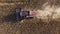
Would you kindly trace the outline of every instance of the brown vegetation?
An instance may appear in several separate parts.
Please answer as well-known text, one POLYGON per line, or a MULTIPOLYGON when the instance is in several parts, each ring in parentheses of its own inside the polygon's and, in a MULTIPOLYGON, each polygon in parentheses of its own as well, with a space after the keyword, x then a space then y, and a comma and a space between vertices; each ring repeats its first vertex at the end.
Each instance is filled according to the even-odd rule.
MULTIPOLYGON (((15 19, 15 9, 16 5, 2 5, 4 6, 0 6, 0 34, 60 34, 60 18, 59 18, 55 20, 51 20, 47 22, 45 22, 41 19, 35 19, 37 18, 29 19, 23 19, 22 21, 16 22, 15 21, 16 17, 15 19)), ((43 3, 44 0, 39 1, 41 2, 42 1, 43 3)), ((38 6, 34 6, 35 4, 32 5, 35 7, 36 7, 38 6)), ((41 4, 43 4, 42 2, 41 4)))

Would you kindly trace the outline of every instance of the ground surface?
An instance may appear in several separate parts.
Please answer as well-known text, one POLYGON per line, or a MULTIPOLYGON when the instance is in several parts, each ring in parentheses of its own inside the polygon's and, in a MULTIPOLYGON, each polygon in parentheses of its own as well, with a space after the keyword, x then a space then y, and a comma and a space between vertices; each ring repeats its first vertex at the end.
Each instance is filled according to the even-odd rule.
POLYGON ((39 20, 39 19, 25 19, 21 22, 19 21, 19 22, 15 22, 15 20, 16 18, 15 18, 15 15, 13 10, 15 9, 13 8, 14 6, 10 6, 11 5, 7 6, 6 4, 5 6, 0 6, 0 34, 60 34, 60 21, 57 20, 57 21, 51 21, 47 23, 42 21, 42 20, 39 20), (9 10, 8 9, 9 9, 9 10), (13 10, 12 10, 13 9, 13 10), (11 10, 11 11, 10 10, 11 10))
POLYGON ((60 22, 57 22, 53 21, 49 23, 43 22, 36 19, 26 19, 22 22, 18 22, 16 23, 10 22, 6 22, 0 23, 0 34, 60 34, 60 22))

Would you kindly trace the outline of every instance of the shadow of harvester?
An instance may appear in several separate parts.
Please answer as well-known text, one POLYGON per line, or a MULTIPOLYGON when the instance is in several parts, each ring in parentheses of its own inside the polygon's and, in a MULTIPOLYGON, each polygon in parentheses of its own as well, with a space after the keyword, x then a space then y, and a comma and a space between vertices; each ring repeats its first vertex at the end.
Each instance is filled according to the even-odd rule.
MULTIPOLYGON (((1 18, 2 22, 7 22, 16 23, 17 22, 16 17, 16 12, 9 14, 6 16, 4 16, 1 18)), ((23 19, 22 17, 19 21, 23 20, 23 19)))
MULTIPOLYGON (((0 22, 2 21, 3 22, 7 22, 16 23, 18 21, 16 19, 17 15, 16 17, 16 12, 9 14, 6 16, 2 16, 4 17, 0 18, 1 19, 0 22)), ((19 22, 20 21, 24 19, 32 19, 32 17, 28 17, 30 18, 20 18, 19 22)))
POLYGON ((6 16, 4 16, 1 18, 3 22, 11 22, 15 23, 16 21, 16 14, 14 13, 12 13, 6 16))

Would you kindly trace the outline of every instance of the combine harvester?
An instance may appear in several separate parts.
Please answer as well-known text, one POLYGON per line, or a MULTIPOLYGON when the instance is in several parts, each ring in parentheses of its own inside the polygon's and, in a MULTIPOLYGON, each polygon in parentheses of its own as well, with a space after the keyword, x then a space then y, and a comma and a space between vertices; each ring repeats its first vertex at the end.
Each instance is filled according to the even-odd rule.
POLYGON ((17 7, 16 10, 16 20, 19 21, 22 19, 27 18, 31 18, 35 17, 36 12, 32 11, 29 11, 21 10, 21 8, 17 7))

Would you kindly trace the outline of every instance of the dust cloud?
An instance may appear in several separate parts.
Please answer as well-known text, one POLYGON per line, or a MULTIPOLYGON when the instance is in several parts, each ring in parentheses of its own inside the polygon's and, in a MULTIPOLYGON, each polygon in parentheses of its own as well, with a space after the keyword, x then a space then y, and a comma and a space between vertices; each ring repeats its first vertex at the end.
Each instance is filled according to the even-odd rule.
POLYGON ((49 15, 50 18, 52 16, 52 18, 59 18, 60 17, 60 7, 59 6, 55 6, 55 5, 50 6, 47 1, 45 4, 42 5, 42 7, 44 9, 40 10, 39 8, 38 10, 30 10, 31 14, 34 11, 35 12, 35 17, 37 17, 37 18, 49 18, 47 17, 49 15), (53 14, 54 13, 54 14, 53 14), (53 15, 53 16, 52 15, 53 15))

